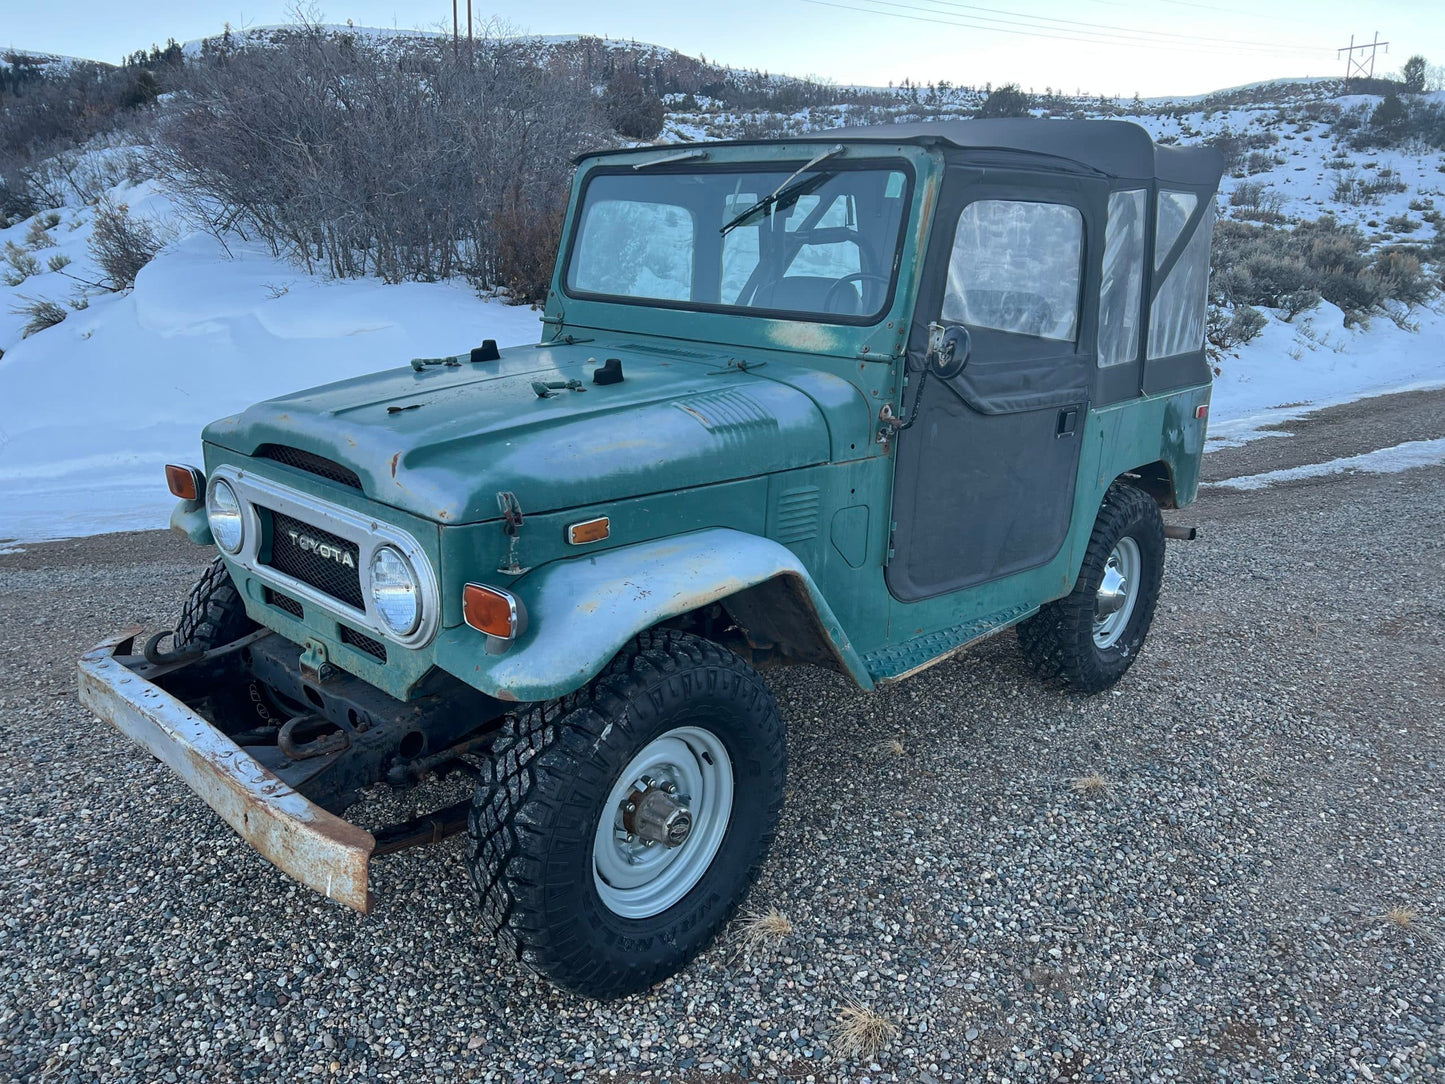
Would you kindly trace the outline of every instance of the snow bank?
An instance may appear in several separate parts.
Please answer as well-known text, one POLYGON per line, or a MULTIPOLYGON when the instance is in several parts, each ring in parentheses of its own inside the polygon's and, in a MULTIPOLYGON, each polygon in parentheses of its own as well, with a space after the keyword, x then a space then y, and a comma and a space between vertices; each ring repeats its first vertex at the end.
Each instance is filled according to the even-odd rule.
MULTIPOLYGON (((129 295, 92 295, 88 306, 54 327, 19 341, 19 320, 4 303, 20 295, 60 298, 71 292, 61 275, 46 272, 15 288, 0 287, 0 343, 6 351, 0 362, 0 538, 32 540, 165 526, 174 501, 164 489, 162 467, 168 461, 200 462, 199 432, 206 422, 238 411, 255 401, 314 385, 406 363, 412 357, 459 353, 491 337, 504 346, 538 341, 540 315, 530 308, 480 300, 466 285, 319 281, 253 247, 232 245, 229 258, 213 238, 195 234, 167 248, 143 270, 129 295)), ((82 253, 86 227, 70 231, 64 223, 51 231, 59 243, 39 256, 65 251, 76 261, 67 271, 87 275, 82 253)), ((0 235, 20 241, 21 226, 0 235)))
POLYGON ((1274 317, 1259 337, 1241 349, 1238 357, 1226 359, 1214 383, 1209 428, 1210 449, 1241 444, 1260 435, 1260 429, 1321 408, 1375 395, 1445 385, 1445 313, 1431 309, 1418 309, 1408 315, 1419 331, 1405 331, 1383 315, 1371 318, 1368 328, 1344 328, 1343 312, 1325 301, 1290 324, 1274 317))
POLYGON ((1445 463, 1445 437, 1428 440, 1416 440, 1360 454, 1302 466, 1271 471, 1255 475, 1242 476, 1206 484, 1243 490, 1256 490, 1287 481, 1355 472, 1380 473, 1397 473, 1414 468, 1445 463))

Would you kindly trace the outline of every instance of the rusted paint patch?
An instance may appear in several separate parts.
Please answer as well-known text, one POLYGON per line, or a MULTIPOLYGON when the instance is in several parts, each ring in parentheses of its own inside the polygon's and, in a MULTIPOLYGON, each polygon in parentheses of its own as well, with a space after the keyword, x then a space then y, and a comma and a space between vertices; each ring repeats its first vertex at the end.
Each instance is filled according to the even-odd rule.
POLYGON ((117 648, 140 631, 131 628, 104 641, 79 661, 79 698, 90 710, 168 765, 245 840, 283 872, 334 900, 367 914, 373 905, 368 885, 368 865, 376 841, 370 833, 318 807, 280 780, 179 700, 137 676, 114 658, 117 648))
POLYGON ((399 450, 392 457, 390 461, 390 469, 391 477, 395 480, 397 475, 398 465, 401 453, 399 450))

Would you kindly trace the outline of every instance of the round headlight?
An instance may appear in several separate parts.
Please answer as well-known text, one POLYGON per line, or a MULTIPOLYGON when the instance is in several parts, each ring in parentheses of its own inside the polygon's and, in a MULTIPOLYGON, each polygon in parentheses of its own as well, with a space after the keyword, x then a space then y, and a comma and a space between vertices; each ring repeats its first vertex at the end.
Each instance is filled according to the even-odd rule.
POLYGON ((389 630, 400 637, 413 633, 421 621, 421 586, 415 570, 405 556, 396 548, 388 545, 380 547, 373 554, 370 567, 371 598, 378 615, 389 630))
POLYGON ((240 503, 232 486, 224 480, 216 479, 207 493, 206 506, 209 525, 214 539, 221 548, 232 554, 240 551, 244 535, 244 523, 240 503))

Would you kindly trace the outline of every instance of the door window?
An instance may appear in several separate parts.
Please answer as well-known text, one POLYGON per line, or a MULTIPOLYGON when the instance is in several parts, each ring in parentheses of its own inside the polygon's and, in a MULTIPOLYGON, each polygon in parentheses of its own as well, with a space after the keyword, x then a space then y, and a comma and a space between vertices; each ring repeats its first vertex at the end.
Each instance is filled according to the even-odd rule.
POLYGON ((1074 341, 1077 331, 1084 224, 1079 210, 1063 204, 1001 200, 980 200, 967 205, 959 217, 953 243, 942 315, 946 321, 1052 340, 1074 341))
POLYGON ((1131 361, 1136 357, 1139 343, 1139 319, 1145 245, 1146 191, 1140 190, 1113 192, 1109 198, 1101 285, 1097 356, 1099 366, 1104 367, 1131 361))

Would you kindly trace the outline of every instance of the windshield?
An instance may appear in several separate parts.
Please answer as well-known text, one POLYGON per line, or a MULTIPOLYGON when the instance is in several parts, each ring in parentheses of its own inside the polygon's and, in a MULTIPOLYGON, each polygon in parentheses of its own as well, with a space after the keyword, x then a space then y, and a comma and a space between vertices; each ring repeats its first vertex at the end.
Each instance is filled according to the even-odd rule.
POLYGON ((794 177, 797 163, 766 171, 754 167, 595 173, 587 180, 564 279, 569 294, 672 307, 731 312, 741 311, 860 324, 881 316, 891 297, 911 185, 902 164, 845 165, 834 158, 794 177))

